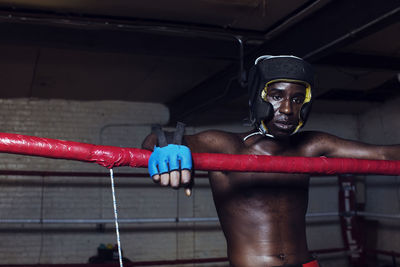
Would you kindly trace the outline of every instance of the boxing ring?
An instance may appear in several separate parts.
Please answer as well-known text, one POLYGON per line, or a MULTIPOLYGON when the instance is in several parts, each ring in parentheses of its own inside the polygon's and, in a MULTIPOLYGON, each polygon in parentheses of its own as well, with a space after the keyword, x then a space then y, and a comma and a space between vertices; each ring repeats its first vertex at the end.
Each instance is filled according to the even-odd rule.
MULTIPOLYGON (((320 157, 316 158, 246 155, 209 154, 205 153, 200 154, 193 153, 194 169, 208 171, 242 171, 265 172, 298 173, 306 173, 324 175, 339 175, 340 179, 339 212, 308 213, 305 218, 330 217, 339 217, 341 221, 342 233, 346 240, 345 247, 310 251, 314 254, 320 254, 340 252, 344 252, 350 255, 350 261, 356 263, 361 258, 360 254, 354 255, 360 249, 354 229, 356 223, 354 218, 363 217, 372 217, 390 220, 400 220, 400 215, 395 214, 391 215, 359 211, 351 204, 354 198, 354 184, 347 174, 367 174, 400 175, 400 161, 368 160, 341 158, 330 158, 320 157)), ((102 146, 69 141, 6 133, 0 133, 0 152, 57 159, 64 159, 98 164, 109 169, 122 166, 127 166, 137 168, 146 168, 151 151, 135 148, 126 148, 110 146, 102 146)), ((115 220, 103 219, 1 219, 0 223, 15 224, 21 223, 28 224, 113 224, 115 220)), ((169 218, 143 218, 121 219, 116 220, 121 224, 170 223, 193 222, 199 223, 204 222, 218 222, 218 218, 214 217, 197 218, 183 217, 173 217, 169 218)), ((50 176, 99 177, 104 177, 104 173, 76 172, 37 172, 2 170, 0 174, 5 175, 50 176)), ((123 266, 148 266, 178 264, 223 262, 228 260, 224 258, 211 258, 209 259, 181 259, 169 261, 155 261, 127 263, 123 266)), ((366 250, 362 253, 378 254, 392 256, 394 263, 400 254, 392 251, 374 250, 366 250)), ((147 173, 120 173, 117 177, 145 177, 147 173)), ((68 266, 91 266, 86 264, 73 264, 68 266)), ((200 174, 195 178, 206 178, 208 175, 200 174)), ((37 265, 33 266, 56 266, 47 264, 37 265)))

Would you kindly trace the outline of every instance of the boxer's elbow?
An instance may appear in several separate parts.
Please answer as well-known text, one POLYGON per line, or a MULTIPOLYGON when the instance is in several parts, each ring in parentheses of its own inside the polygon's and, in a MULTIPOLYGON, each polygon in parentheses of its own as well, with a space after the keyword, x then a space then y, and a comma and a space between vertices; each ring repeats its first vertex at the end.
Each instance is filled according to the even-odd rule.
POLYGON ((155 134, 149 134, 144 140, 141 145, 142 149, 150 150, 152 151, 156 145, 157 143, 157 138, 155 134))
POLYGON ((400 145, 389 145, 391 146, 387 146, 383 147, 382 152, 382 159, 385 160, 400 160, 400 145))

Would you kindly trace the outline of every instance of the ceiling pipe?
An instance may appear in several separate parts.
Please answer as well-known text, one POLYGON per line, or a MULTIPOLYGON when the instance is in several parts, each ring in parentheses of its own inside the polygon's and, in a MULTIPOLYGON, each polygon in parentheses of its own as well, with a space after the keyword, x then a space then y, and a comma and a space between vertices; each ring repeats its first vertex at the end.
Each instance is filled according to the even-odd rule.
MULTIPOLYGON (((21 23, 28 23, 42 25, 64 26, 65 27, 95 29, 103 29, 122 30, 140 32, 150 32, 159 34, 178 35, 211 39, 232 40, 233 37, 235 40, 237 35, 245 35, 249 38, 255 41, 262 41, 264 38, 264 32, 237 30, 207 26, 182 25, 169 23, 155 23, 143 21, 135 24, 129 22, 129 18, 123 20, 112 18, 97 18, 93 16, 88 16, 87 19, 82 19, 82 16, 76 17, 70 15, 67 17, 63 17, 58 15, 50 16, 48 14, 37 12, 27 12, 23 13, 14 11, 0 11, 0 20, 21 23)), ((134 17, 132 20, 138 21, 134 17)))
POLYGON ((238 80, 239 84, 243 87, 246 87, 247 83, 247 75, 246 71, 244 67, 244 45, 243 38, 240 36, 235 36, 236 40, 238 41, 239 47, 239 67, 238 80))

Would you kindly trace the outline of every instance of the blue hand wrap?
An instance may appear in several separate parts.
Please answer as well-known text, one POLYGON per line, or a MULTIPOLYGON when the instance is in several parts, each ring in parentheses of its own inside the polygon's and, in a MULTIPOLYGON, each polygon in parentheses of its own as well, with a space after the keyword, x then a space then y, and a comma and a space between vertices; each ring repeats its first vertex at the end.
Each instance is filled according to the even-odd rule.
POLYGON ((167 173, 174 170, 185 169, 192 170, 192 160, 191 153, 190 149, 186 146, 180 145, 170 144, 164 147, 155 147, 154 150, 149 159, 148 166, 149 172, 151 177, 157 174, 167 173))

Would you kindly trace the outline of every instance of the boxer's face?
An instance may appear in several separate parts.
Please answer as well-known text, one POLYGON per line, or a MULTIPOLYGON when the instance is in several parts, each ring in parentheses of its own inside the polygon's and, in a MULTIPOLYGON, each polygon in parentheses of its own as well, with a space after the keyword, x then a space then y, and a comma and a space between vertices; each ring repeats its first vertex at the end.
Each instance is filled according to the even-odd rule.
POLYGON ((306 95, 306 89, 304 85, 288 82, 277 82, 269 85, 267 91, 266 97, 263 99, 272 104, 274 111, 274 117, 268 122, 266 124, 269 133, 276 137, 276 138, 289 136, 295 130, 299 123, 300 118, 299 114, 304 102, 306 95))

